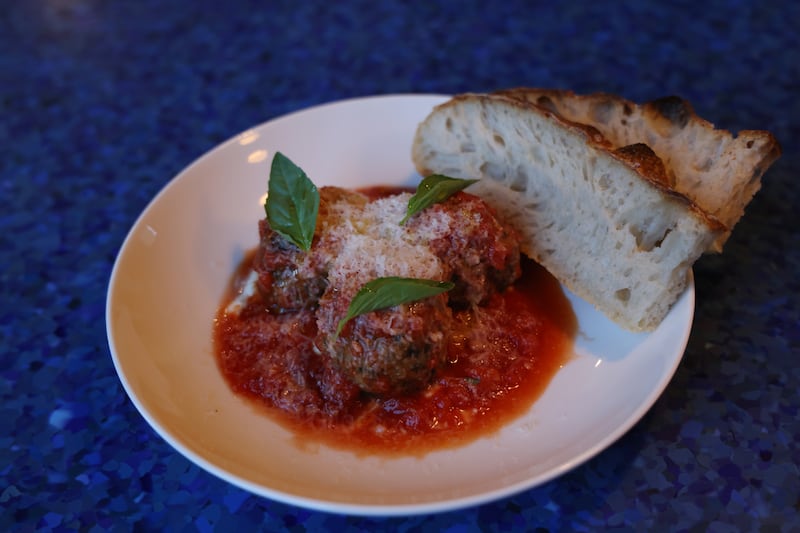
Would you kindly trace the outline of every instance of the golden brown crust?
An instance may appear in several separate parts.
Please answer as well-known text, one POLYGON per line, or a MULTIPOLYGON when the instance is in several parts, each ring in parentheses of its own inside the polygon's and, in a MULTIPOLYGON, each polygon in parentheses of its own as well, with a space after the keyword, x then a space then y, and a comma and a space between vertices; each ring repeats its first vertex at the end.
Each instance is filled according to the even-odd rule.
MULTIPOLYGON (((518 87, 496 91, 489 94, 518 99, 536 105, 558 115, 558 108, 568 102, 584 103, 592 110, 592 120, 599 123, 608 122, 608 115, 619 110, 625 115, 631 115, 636 108, 641 109, 653 129, 662 134, 667 134, 669 129, 675 128, 680 129, 692 123, 706 130, 720 134, 731 135, 728 131, 716 129, 714 125, 697 114, 689 101, 677 96, 667 96, 640 104, 636 103, 617 95, 601 92, 585 94, 577 94, 570 90, 518 87)), ((781 155, 782 149, 779 142, 769 131, 759 130, 741 130, 737 136, 746 138, 753 144, 759 141, 765 146, 764 166, 767 167, 781 155)))
POLYGON ((642 174, 657 182, 663 186, 672 189, 674 188, 674 179, 670 180, 662 161, 648 145, 643 143, 636 143, 615 149, 610 153, 619 160, 624 162, 642 174))

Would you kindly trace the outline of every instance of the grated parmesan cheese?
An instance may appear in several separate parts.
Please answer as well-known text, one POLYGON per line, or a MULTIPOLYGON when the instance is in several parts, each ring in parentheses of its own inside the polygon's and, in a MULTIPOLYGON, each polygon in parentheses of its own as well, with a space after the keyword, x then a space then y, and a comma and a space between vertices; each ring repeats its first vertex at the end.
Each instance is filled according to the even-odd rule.
POLYGON ((356 288, 377 277, 395 276, 430 279, 444 279, 445 273, 443 264, 427 243, 450 230, 451 216, 443 211, 427 217, 424 224, 399 224, 405 214, 411 194, 403 193, 395 196, 378 199, 364 206, 349 206, 351 213, 343 213, 343 223, 330 229, 330 238, 342 244, 329 272, 329 278, 334 286, 356 288))
MULTIPOLYGON (((369 202, 354 201, 354 195, 343 196, 326 204, 327 214, 318 228, 319 236, 310 254, 303 254, 297 266, 297 273, 303 272, 303 277, 313 276, 317 263, 326 264, 326 275, 331 286, 337 287, 340 297, 352 297, 361 286, 375 278, 392 276, 439 280, 446 280, 450 273, 447 267, 431 248, 429 242, 453 233, 456 217, 447 210, 429 209, 417 214, 415 218, 403 225, 399 224, 406 214, 411 193, 402 193, 369 202)), ((226 308, 224 312, 239 314, 257 290, 257 275, 253 270, 243 284, 241 291, 226 308)))

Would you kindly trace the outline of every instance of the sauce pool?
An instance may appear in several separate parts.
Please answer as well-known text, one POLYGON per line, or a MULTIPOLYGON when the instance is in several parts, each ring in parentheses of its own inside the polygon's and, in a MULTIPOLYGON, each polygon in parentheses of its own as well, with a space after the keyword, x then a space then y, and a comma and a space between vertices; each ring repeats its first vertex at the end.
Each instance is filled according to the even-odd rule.
MULTIPOLYGON (((238 315, 224 313, 225 305, 219 310, 214 331, 217 363, 232 391, 246 397, 297 435, 298 443, 313 441, 366 454, 402 454, 421 455, 433 450, 462 445, 496 431, 528 410, 569 357, 576 328, 575 316, 557 281, 540 266, 523 257, 521 279, 502 294, 495 295, 486 307, 455 312, 455 327, 448 344, 448 363, 426 389, 410 395, 378 398, 357 391, 313 349, 313 340, 316 330, 313 311, 307 310, 287 315, 270 315, 255 297, 238 315)), ((246 261, 236 278, 240 279, 250 266, 246 261)))
MULTIPOLYGON (((298 445, 321 443, 367 455, 422 455, 434 450, 459 446, 492 433, 526 412, 546 388, 551 379, 569 358, 578 321, 558 282, 539 265, 522 256, 522 277, 503 293, 495 294, 485 306, 453 311, 455 319, 447 346, 448 361, 426 388, 411 394, 375 397, 358 389, 315 349, 316 321, 313 309, 280 315, 269 313, 256 295, 239 313, 226 313, 226 307, 235 297, 250 271, 253 254, 249 254, 234 275, 214 325, 215 354, 219 368, 230 388, 295 433, 298 445)), ((374 188, 362 191, 373 199, 398 190, 394 188, 374 188)))

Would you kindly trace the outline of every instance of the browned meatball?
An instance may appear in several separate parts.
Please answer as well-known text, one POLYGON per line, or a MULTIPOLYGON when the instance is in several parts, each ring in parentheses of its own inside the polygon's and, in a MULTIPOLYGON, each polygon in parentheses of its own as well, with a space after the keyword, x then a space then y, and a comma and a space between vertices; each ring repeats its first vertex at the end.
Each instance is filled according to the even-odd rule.
POLYGON ((336 339, 335 334, 339 319, 345 314, 349 301, 336 295, 336 290, 328 290, 320 301, 320 306, 317 312, 318 335, 316 345, 321 352, 330 356, 334 365, 364 391, 382 395, 407 393, 421 388, 428 384, 438 368, 446 363, 446 345, 452 320, 452 314, 445 293, 419 301, 361 315, 349 321, 336 339))
POLYGON ((449 231, 442 236, 431 240, 429 244, 433 251, 451 272, 451 280, 457 285, 449 294, 450 303, 457 306, 471 304, 485 304, 494 292, 500 292, 512 284, 521 275, 519 238, 515 231, 498 220, 493 209, 477 196, 464 192, 459 192, 444 202, 431 206, 413 219, 411 223, 420 225, 431 224, 431 220, 446 214, 450 217, 449 231))
POLYGON ((326 275, 331 261, 335 256, 337 243, 327 238, 328 229, 338 223, 348 211, 362 207, 368 199, 360 193, 335 187, 320 187, 320 205, 312 248, 309 252, 305 252, 276 232, 271 229, 266 219, 259 220, 259 230, 260 242, 254 259, 253 268, 258 276, 257 287, 267 308, 274 313, 286 313, 316 306, 327 285, 326 275))
POLYGON ((254 258, 253 268, 258 276, 257 287, 267 308, 273 313, 279 314, 314 307, 325 289, 326 281, 319 263, 312 253, 306 253, 269 227, 268 222, 264 219, 259 222, 260 243, 254 258))
POLYGON ((256 262, 260 289, 271 310, 282 312, 305 308, 316 308, 317 328, 316 346, 322 357, 329 357, 332 364, 362 390, 375 394, 401 394, 424 387, 446 360, 446 348, 453 318, 451 306, 480 305, 515 281, 520 276, 520 253, 517 235, 499 222, 491 208, 476 196, 462 192, 417 214, 405 227, 399 225, 408 195, 393 197, 367 205, 364 195, 334 188, 322 188, 320 212, 311 252, 305 253, 270 230, 265 221, 260 224, 261 244, 256 262), (395 275, 411 266, 422 269, 417 277, 453 281, 457 287, 448 293, 418 301, 364 314, 350 320, 337 337, 336 328, 362 284, 378 276, 395 275))

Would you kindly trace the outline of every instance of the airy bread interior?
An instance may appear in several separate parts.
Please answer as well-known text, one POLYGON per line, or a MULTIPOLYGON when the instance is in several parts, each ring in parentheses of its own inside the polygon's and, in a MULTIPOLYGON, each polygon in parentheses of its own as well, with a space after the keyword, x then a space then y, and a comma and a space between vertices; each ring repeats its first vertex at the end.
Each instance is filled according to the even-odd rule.
MULTIPOLYGON (((420 174, 439 173, 462 178, 481 178, 469 191, 482 196, 522 233, 522 250, 549 270, 561 282, 624 327, 633 330, 651 330, 658 325, 685 288, 690 267, 704 251, 720 247, 731 228, 675 190, 683 172, 675 162, 674 135, 656 135, 643 125, 647 111, 626 112, 626 102, 612 99, 610 105, 558 98, 529 90, 512 94, 464 94, 439 106, 418 126, 411 154, 420 174), (590 112, 598 116, 590 123, 573 120, 589 118, 590 112), (665 164, 658 152, 672 154, 665 164)), ((713 163, 700 166, 721 175, 730 163, 721 159, 726 150, 734 149, 723 141, 708 147, 698 138, 700 155, 684 156, 695 162, 711 158, 713 163)), ((751 175, 765 170, 752 170, 745 183, 729 189, 728 193, 740 201, 754 193, 751 175)), ((732 207, 719 201, 719 214, 732 217, 745 207, 732 207)))
POLYGON ((546 89, 518 88, 494 93, 539 105, 572 122, 589 124, 595 128, 616 148, 642 143, 651 148, 665 166, 671 187, 689 198, 699 207, 719 220, 727 228, 713 244, 711 251, 720 251, 751 199, 760 188, 762 175, 780 155, 780 147, 773 135, 767 131, 745 130, 734 136, 728 131, 715 128, 711 123, 697 116, 689 102, 673 95, 639 105, 615 95, 603 94, 577 95, 570 91, 546 89))

